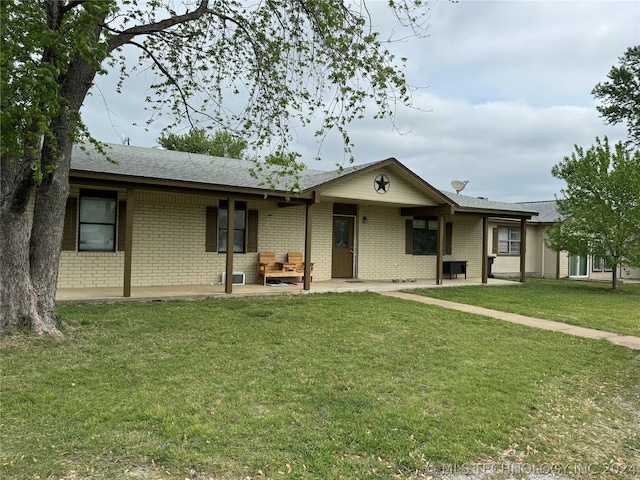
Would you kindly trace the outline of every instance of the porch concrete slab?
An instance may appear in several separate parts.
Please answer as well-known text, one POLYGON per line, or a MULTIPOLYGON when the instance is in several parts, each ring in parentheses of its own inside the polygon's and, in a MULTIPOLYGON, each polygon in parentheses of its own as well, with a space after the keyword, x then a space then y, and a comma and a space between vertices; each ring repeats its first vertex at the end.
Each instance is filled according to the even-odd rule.
MULTIPOLYGON (((211 297, 258 296, 340 292, 355 292, 370 291, 375 292, 404 290, 414 288, 442 288, 458 286, 483 285, 479 279, 465 279, 461 277, 456 279, 445 279, 442 285, 436 285, 434 279, 419 279, 395 282, 390 280, 333 279, 325 281, 313 281, 310 291, 305 291, 301 285, 291 284, 284 286, 266 286, 259 284, 233 285, 233 293, 227 295, 224 291, 224 285, 218 284, 196 285, 160 286, 132 286, 131 297, 123 297, 123 287, 99 288, 58 288, 56 298, 57 302, 94 302, 139 301, 178 299, 193 299, 211 297)), ((494 279, 489 279, 487 285, 510 285, 517 286, 522 285, 517 282, 494 279)))
POLYGON ((380 292, 384 295, 460 311, 494 318, 526 326, 559 332, 581 337, 595 339, 606 339, 614 344, 636 350, 640 350, 640 337, 626 336, 615 333, 571 325, 569 324, 542 319, 470 305, 459 303, 402 292, 380 292))

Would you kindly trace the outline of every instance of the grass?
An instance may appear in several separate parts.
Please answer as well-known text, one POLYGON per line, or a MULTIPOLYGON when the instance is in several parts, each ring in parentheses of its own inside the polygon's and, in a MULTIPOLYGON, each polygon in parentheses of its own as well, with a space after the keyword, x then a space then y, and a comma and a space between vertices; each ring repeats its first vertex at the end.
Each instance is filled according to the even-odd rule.
POLYGON ((617 292, 613 291, 610 284, 583 281, 528 279, 523 286, 462 287, 430 289, 414 289, 411 293, 468 304, 545 319, 563 322, 574 325, 627 335, 640 336, 640 284, 621 284, 617 292))
POLYGON ((421 478, 444 467, 507 462, 532 465, 553 462, 574 470, 596 464, 599 472, 611 460, 625 466, 628 479, 640 470, 640 353, 601 341, 593 341, 367 293, 352 293, 270 298, 214 299, 204 301, 62 306, 59 312, 68 324, 65 340, 56 340, 18 333, 0 338, 2 360, 0 477, 21 479, 52 478, 238 479, 243 478, 421 478))

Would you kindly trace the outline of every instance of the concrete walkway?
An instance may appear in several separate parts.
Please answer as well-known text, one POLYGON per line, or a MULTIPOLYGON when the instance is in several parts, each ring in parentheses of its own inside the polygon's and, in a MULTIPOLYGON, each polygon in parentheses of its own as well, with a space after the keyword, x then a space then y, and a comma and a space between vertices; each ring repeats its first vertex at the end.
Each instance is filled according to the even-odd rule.
POLYGON ((527 326, 549 330, 592 339, 606 339, 614 344, 636 350, 640 350, 640 338, 632 336, 625 336, 614 333, 571 325, 564 323, 541 319, 475 306, 396 291, 390 291, 388 292, 378 292, 382 295, 403 299, 460 311, 470 313, 481 315, 527 326))

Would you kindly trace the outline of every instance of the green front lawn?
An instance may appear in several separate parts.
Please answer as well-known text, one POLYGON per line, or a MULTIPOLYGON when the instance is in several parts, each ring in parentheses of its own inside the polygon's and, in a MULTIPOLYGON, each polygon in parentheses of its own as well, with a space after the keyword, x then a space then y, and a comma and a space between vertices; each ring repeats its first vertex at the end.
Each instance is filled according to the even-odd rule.
POLYGON ((411 293, 468 304, 545 319, 563 322, 574 325, 627 335, 640 336, 640 283, 619 284, 619 291, 613 291, 610 284, 583 281, 559 280, 527 279, 524 285, 486 287, 482 286, 420 289, 407 290, 411 293))
POLYGON ((639 469, 640 352, 599 342, 368 293, 349 293, 270 298, 214 299, 204 301, 63 306, 59 311, 69 326, 62 341, 17 333, 0 338, 1 360, 0 478, 94 478, 197 479, 288 478, 293 479, 422 478, 440 470, 490 464, 538 465, 554 462, 573 471, 589 464, 600 470, 612 460, 624 466, 630 480, 639 469))

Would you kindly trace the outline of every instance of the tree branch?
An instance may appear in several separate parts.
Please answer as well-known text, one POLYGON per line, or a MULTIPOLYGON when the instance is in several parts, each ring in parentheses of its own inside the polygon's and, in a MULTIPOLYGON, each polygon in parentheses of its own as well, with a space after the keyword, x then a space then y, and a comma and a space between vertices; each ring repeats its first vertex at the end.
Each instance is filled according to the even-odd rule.
POLYGON ((188 102, 187 97, 177 81, 173 77, 170 71, 164 67, 164 66, 154 55, 151 51, 142 44, 134 41, 130 41, 126 43, 137 47, 144 51, 154 63, 157 67, 174 86, 178 92, 181 98, 182 102, 185 106, 185 112, 189 123, 193 125, 191 117, 189 113, 188 102))
POLYGON ((196 20, 208 13, 213 13, 208 8, 208 0, 202 0, 197 9, 192 12, 188 12, 182 15, 175 16, 161 21, 148 24, 135 26, 125 30, 111 38, 107 44, 107 51, 109 53, 129 42, 136 36, 150 34, 160 32, 168 29, 174 26, 196 20))
POLYGON ((87 2, 89 0, 72 0, 66 5, 61 8, 62 13, 65 14, 80 5, 87 2))

